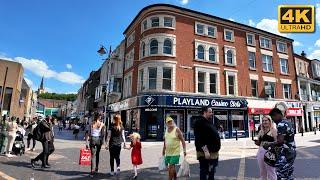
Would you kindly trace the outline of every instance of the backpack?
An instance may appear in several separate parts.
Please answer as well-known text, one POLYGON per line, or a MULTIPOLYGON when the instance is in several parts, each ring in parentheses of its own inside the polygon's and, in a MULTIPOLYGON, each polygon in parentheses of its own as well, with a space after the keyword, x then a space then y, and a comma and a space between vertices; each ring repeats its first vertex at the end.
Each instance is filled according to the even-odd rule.
POLYGON ((33 139, 38 140, 36 141, 41 141, 42 137, 42 134, 39 123, 34 129, 33 132, 33 139))

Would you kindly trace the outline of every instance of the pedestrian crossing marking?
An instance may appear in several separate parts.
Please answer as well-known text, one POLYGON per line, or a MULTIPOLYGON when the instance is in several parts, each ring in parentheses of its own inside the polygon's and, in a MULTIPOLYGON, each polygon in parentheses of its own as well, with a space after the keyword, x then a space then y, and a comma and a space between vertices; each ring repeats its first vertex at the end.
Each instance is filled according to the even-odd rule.
POLYGON ((5 179, 8 180, 16 180, 16 179, 0 171, 0 177, 5 179))

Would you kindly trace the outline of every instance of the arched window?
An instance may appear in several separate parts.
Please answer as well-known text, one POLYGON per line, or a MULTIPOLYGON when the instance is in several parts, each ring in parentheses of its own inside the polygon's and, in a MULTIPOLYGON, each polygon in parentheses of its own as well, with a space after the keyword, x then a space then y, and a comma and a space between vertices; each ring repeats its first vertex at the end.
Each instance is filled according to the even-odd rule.
POLYGON ((197 47, 198 52, 197 57, 198 55, 198 59, 204 59, 204 47, 202 45, 198 45, 198 49, 197 47))
POLYGON ((141 49, 142 53, 142 57, 145 57, 145 44, 146 43, 142 42, 141 49))
POLYGON ((151 40, 150 45, 150 54, 158 54, 158 41, 156 39, 152 39, 154 40, 151 40))
POLYGON ((163 47, 163 53, 166 54, 172 54, 172 43, 170 39, 165 39, 163 47))
POLYGON ((233 64, 233 54, 232 50, 228 50, 227 53, 227 64, 233 64))
POLYGON ((216 61, 215 58, 215 49, 212 47, 210 47, 209 50, 209 60, 212 61, 216 61))

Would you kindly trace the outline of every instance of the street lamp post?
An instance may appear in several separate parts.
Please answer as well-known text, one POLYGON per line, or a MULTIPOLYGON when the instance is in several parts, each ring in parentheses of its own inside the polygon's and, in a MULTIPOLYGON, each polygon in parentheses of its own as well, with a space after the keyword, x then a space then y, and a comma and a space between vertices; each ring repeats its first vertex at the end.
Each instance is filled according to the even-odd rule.
MULTIPOLYGON (((104 100, 105 101, 104 106, 104 122, 107 123, 107 128, 109 129, 110 120, 108 107, 109 103, 110 86, 110 61, 111 49, 111 45, 110 47, 108 57, 105 59, 103 60, 107 61, 107 77, 106 88, 105 92, 106 96, 104 100), (107 110, 108 112, 108 118, 107 115, 107 110)), ((108 53, 107 52, 106 48, 102 44, 100 48, 97 52, 102 56, 108 53)))

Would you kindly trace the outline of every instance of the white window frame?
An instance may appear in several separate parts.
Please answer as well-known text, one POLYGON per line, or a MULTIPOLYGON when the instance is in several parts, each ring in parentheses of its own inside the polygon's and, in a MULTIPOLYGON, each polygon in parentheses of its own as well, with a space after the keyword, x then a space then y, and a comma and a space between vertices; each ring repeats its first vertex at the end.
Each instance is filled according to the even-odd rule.
POLYGON ((151 66, 147 68, 147 73, 148 81, 147 85, 148 83, 148 89, 151 90, 156 90, 157 88, 158 79, 157 81, 158 78, 157 77, 158 71, 158 67, 156 66, 151 67, 153 66, 151 66), (151 69, 156 69, 156 77, 154 78, 155 82, 155 88, 151 89, 150 86, 150 71, 149 70, 151 69))
POLYGON ((233 71, 225 70, 226 84, 226 95, 231 96, 237 96, 238 94, 238 83, 237 76, 237 72, 233 71), (234 93, 235 93, 234 95, 230 94, 229 93, 229 81, 228 77, 230 76, 234 76, 234 93))
POLYGON ((170 15, 158 14, 160 15, 155 15, 147 17, 141 21, 141 33, 142 33, 150 29, 161 28, 170 29, 174 30, 176 25, 176 20, 175 16, 170 15), (159 19, 159 26, 155 27, 152 27, 152 18, 156 18, 157 16, 159 19), (171 18, 172 20, 172 27, 166 26, 164 24, 164 19, 167 18, 171 18), (147 23, 147 28, 144 28, 144 24, 145 20, 147 23))
POLYGON ((224 49, 225 64, 226 65, 231 66, 235 66, 237 65, 236 56, 236 48, 231 46, 226 46, 225 44, 224 49), (228 63, 227 60, 227 53, 230 49, 232 51, 233 59, 233 64, 228 63))
POLYGON ((272 49, 272 40, 269 38, 265 38, 267 37, 260 36, 259 39, 260 44, 260 48, 271 49, 272 49), (266 47, 265 44, 266 43, 262 43, 262 39, 270 40, 269 41, 269 43, 270 47, 266 47))
POLYGON ((144 69, 139 69, 138 74, 138 92, 143 92, 145 89, 145 85, 144 81, 145 82, 144 78, 145 74, 144 69))
POLYGON ((225 41, 234 42, 235 41, 234 34, 234 30, 228 29, 224 29, 224 39, 225 41), (225 33, 229 32, 233 33, 232 34, 231 40, 227 39, 227 34, 225 33))
POLYGON ((288 50, 287 43, 280 41, 278 41, 276 42, 277 46, 277 52, 283 53, 287 54, 288 52, 288 50), (281 51, 279 47, 280 44, 284 45, 285 49, 284 51, 281 51))
POLYGON ((160 17, 156 16, 154 16, 150 18, 151 26, 153 28, 161 27, 160 26, 160 17), (153 20, 156 20, 154 19, 158 19, 158 25, 157 26, 153 26, 153 20))
POLYGON ((253 97, 259 97, 258 86, 258 80, 256 79, 250 79, 251 92, 251 96, 253 97), (252 93, 253 89, 252 85, 252 81, 255 81, 256 83, 256 87, 255 88, 256 92, 256 96, 253 95, 252 93))
POLYGON ((269 55, 263 54, 261 54, 262 66, 262 68, 263 72, 267 72, 272 73, 274 72, 273 61, 273 57, 269 55), (263 66, 264 62, 263 56, 264 58, 264 56, 269 57, 271 57, 271 69, 270 71, 269 66, 265 66, 267 67, 267 70, 265 70, 263 66))
POLYGON ((173 54, 173 42, 170 38, 166 38, 164 39, 163 48, 163 52, 161 53, 171 55, 173 54), (171 48, 170 46, 171 50, 171 53, 165 53, 164 50, 165 52, 165 48, 164 44, 166 40, 169 40, 171 44, 171 48))
MULTIPOLYGON (((144 82, 144 88, 143 92, 175 92, 176 88, 176 66, 177 62, 176 61, 164 60, 148 60, 150 61, 146 61, 140 64, 138 68, 138 72, 143 69, 144 70, 144 74, 143 78, 144 82), (171 68, 171 89, 172 90, 162 89, 163 85, 163 68, 171 68), (148 69, 150 68, 157 68, 156 81, 156 89, 150 89, 149 82, 149 73, 148 69)), ((138 77, 138 81, 137 92, 142 92, 140 91, 139 90, 139 84, 140 79, 138 77)))
POLYGON ((255 34, 251 33, 246 33, 246 39, 247 45, 256 46, 255 38, 255 34), (253 43, 251 44, 249 43, 248 38, 249 34, 250 35, 254 38, 252 39, 253 43))
POLYGON ((291 91, 291 84, 282 84, 283 95, 283 99, 291 99, 292 98, 291 91), (285 86, 288 86, 289 87, 288 92, 289 97, 287 97, 285 96, 286 92, 285 86))
POLYGON ((132 67, 133 66, 134 56, 134 48, 133 48, 127 53, 125 61, 125 70, 126 70, 132 67))
MULTIPOLYGON (((272 92, 274 92, 273 96, 275 97, 271 97, 269 94, 269 98, 273 98, 272 99, 276 98, 276 82, 272 81, 264 81, 264 90, 265 92, 265 87, 266 87, 265 83, 273 83, 274 85, 274 91, 272 92)), ((267 95, 266 93, 265 95, 267 95)))
POLYGON ((195 24, 195 34, 202 36, 204 36, 212 38, 216 38, 217 36, 217 27, 212 25, 207 24, 199 22, 196 21, 195 24), (214 29, 214 34, 213 36, 208 34, 209 30, 208 32, 209 27, 214 29), (202 25, 203 27, 203 33, 198 33, 198 25, 202 25))
POLYGON ((249 69, 252 70, 256 70, 256 52, 250 51, 248 51, 248 57, 249 69), (250 53, 253 53, 254 55, 254 67, 251 67, 250 62, 250 53))
POLYGON ((218 72, 210 72, 208 73, 209 77, 208 76, 209 80, 209 86, 208 84, 209 92, 208 90, 209 94, 218 94, 218 83, 219 85, 218 80, 219 82, 218 75, 219 77, 218 72), (211 74, 215 74, 215 84, 216 90, 215 88, 216 93, 211 93, 211 83, 212 85, 210 77, 211 74))
POLYGON ((196 85, 197 89, 197 93, 200 93, 205 94, 206 92, 206 81, 207 75, 206 77, 206 72, 202 71, 198 71, 196 77, 197 75, 197 81, 196 85), (204 74, 203 85, 203 92, 199 92, 199 73, 200 73, 204 74))
POLYGON ((164 16, 163 19, 164 22, 163 25, 165 27, 173 28, 173 18, 170 16, 164 16), (171 26, 166 26, 165 24, 165 20, 166 18, 171 19, 171 26))
POLYGON ((162 68, 162 75, 161 82, 162 80, 162 85, 161 89, 166 90, 172 91, 172 83, 173 69, 172 67, 164 66, 162 68), (164 69, 166 69, 166 68, 171 70, 171 74, 170 85, 170 89, 164 89, 163 85, 164 87, 164 83, 163 83, 165 79, 169 79, 167 78, 165 78, 163 77, 164 69))
POLYGON ((132 94, 132 76, 133 78, 132 73, 132 71, 131 71, 125 75, 124 78, 124 89, 123 87, 124 91, 124 97, 130 97, 132 94))
POLYGON ((211 63, 216 64, 220 63, 219 62, 219 51, 218 44, 206 41, 202 41, 202 40, 195 39, 195 55, 194 59, 198 61, 211 63), (198 46, 200 45, 204 47, 204 59, 199 59, 198 56, 198 46), (213 61, 209 60, 209 48, 213 47, 215 51, 215 61, 213 61))
POLYGON ((171 34, 159 33, 155 33, 157 34, 151 34, 147 36, 144 37, 140 42, 140 49, 139 58, 140 60, 145 57, 156 56, 163 56, 172 57, 176 57, 176 36, 171 34), (156 39, 158 42, 158 53, 156 54, 150 54, 150 44, 152 39, 156 39), (171 40, 171 44, 172 46, 171 48, 172 54, 166 54, 163 52, 164 48, 164 41, 167 39, 171 40), (145 56, 143 58, 142 53, 142 43, 144 42, 146 46, 145 56))
POLYGON ((280 67, 281 74, 288 75, 289 73, 288 63, 288 59, 281 58, 279 59, 280 67), (286 72, 283 72, 282 68, 283 66, 282 62, 281 64, 282 60, 285 60, 286 64, 285 63, 286 72))
POLYGON ((195 68, 195 93, 200 94, 217 95, 221 94, 220 93, 220 68, 216 67, 200 65, 196 64, 194 64, 195 68), (199 92, 198 89, 198 72, 204 72, 205 74, 205 86, 204 88, 205 92, 199 92), (210 74, 216 74, 216 94, 210 93, 210 74))
POLYGON ((135 31, 134 31, 128 36, 127 41, 127 47, 129 47, 135 40, 135 31))

